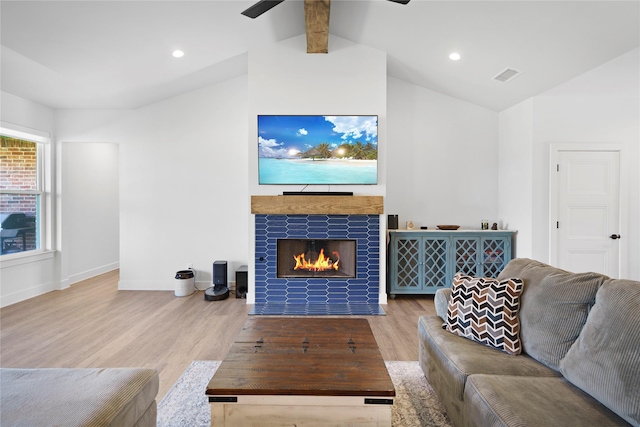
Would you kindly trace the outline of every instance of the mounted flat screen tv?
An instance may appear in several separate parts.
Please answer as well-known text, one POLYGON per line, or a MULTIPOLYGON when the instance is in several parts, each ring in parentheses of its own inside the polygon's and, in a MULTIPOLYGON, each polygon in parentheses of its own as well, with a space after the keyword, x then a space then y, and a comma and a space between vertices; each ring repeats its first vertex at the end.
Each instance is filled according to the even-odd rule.
POLYGON ((377 184, 378 168, 378 115, 343 115, 333 116, 311 115, 258 115, 258 139, 259 185, 277 185, 281 184, 298 185, 366 185, 377 184))

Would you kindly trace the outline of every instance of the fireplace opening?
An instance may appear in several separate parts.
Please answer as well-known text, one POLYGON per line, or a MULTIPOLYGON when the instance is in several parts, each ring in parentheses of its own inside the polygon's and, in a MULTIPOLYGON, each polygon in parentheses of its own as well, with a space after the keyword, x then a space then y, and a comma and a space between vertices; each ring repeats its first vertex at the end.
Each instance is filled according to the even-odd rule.
POLYGON ((277 239, 277 278, 356 278, 356 240, 350 239, 277 239))

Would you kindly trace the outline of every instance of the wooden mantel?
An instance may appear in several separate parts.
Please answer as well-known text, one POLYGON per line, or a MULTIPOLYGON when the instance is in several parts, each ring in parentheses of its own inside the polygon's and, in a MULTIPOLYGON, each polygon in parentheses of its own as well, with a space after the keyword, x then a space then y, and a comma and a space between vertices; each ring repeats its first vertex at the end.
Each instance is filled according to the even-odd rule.
POLYGON ((345 214, 358 214, 362 215, 373 214, 382 214, 384 211, 383 200, 383 196, 305 196, 301 195, 285 196, 254 196, 251 196, 251 214, 334 214, 338 215, 345 214))

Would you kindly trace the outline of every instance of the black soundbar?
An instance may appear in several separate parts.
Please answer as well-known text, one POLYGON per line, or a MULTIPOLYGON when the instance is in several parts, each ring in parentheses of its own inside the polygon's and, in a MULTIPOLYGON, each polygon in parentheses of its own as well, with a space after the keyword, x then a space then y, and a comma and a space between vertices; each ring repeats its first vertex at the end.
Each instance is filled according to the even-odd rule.
POLYGON ((327 192, 321 191, 309 191, 307 192, 303 191, 299 192, 289 191, 284 191, 282 196, 353 196, 353 192, 339 192, 325 191, 327 192))

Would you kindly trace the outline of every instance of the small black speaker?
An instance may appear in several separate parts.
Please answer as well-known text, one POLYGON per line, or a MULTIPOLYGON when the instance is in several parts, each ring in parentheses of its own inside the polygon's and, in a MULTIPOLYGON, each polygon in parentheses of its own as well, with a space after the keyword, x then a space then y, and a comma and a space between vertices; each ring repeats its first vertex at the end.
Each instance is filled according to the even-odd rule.
POLYGON ((248 287, 248 265, 241 265, 236 271, 236 298, 246 298, 247 291, 248 287))
POLYGON ((215 261, 213 264, 213 285, 222 285, 227 286, 227 261, 215 261))
POLYGON ((388 215, 388 223, 387 228, 390 230, 394 230, 398 229, 398 215, 388 215))

